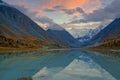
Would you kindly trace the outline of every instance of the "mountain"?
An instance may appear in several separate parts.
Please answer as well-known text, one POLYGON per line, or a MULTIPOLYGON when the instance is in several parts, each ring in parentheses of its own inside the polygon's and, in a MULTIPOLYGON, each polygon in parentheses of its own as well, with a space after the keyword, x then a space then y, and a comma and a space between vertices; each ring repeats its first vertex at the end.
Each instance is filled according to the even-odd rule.
MULTIPOLYGON (((15 45, 16 44, 17 46, 19 42, 18 39, 19 41, 20 39, 20 43, 24 45, 29 44, 31 44, 28 42, 34 43, 30 45, 32 46, 30 46, 28 47, 35 46, 46 46, 46 42, 50 44, 55 44, 60 45, 58 44, 59 42, 59 41, 53 37, 52 37, 44 30, 34 22, 28 17, 15 8, 0 0, 0 32, 2 36, 0 36, 1 41, 2 41, 6 44, 5 45, 8 45, 13 44, 13 43, 12 43, 7 40, 11 39, 10 40, 14 42, 15 45), (4 41, 8 41, 8 42, 5 43, 4 41), (35 41, 37 40, 35 39, 39 40, 40 41, 35 41), (18 40, 18 42, 17 44, 16 40, 17 42, 18 40), (37 42, 39 43, 37 44, 36 42, 37 42), (41 43, 42 41, 42 45, 41 43)), ((5 44, 0 43, 0 47, 5 44)), ((21 44, 20 46, 22 46, 21 44)))
POLYGON ((80 42, 72 36, 72 35, 59 25, 54 23, 48 27, 47 32, 52 36, 56 38, 62 42, 63 44, 68 45, 71 47, 76 48, 80 47, 80 42))
MULTIPOLYGON (((111 44, 109 43, 114 44, 115 39, 117 43, 118 42, 119 44, 120 34, 120 18, 118 18, 116 19, 107 26, 96 35, 91 39, 90 44, 91 45, 99 45, 100 43, 101 47, 103 44, 104 46, 109 44, 111 44)), ((116 43, 115 42, 115 44, 116 44, 116 43)), ((109 47, 110 47, 110 46, 109 45, 109 47)))
POLYGON ((51 23, 49 24, 50 26, 47 30, 46 32, 43 28, 40 27, 42 26, 39 26, 33 21, 28 17, 12 6, 8 5, 10 4, 5 3, 2 1, 0 1, 0 32, 2 36, 0 36, 1 43, 2 42, 4 42, 0 44, 0 46, 6 45, 8 47, 39 47, 44 46, 42 47, 46 46, 45 47, 49 46, 56 47, 79 47, 79 42, 74 38, 64 29, 62 27, 55 23, 51 23), (29 45, 26 44, 31 44, 29 45), (52 45, 49 44, 54 44, 52 45))
POLYGON ((106 49, 104 50, 109 49, 120 50, 120 38, 116 39, 114 39, 103 42, 102 42, 99 44, 93 47, 88 48, 90 49, 95 50, 101 50, 101 49, 103 50, 106 49))
POLYGON ((65 29, 75 38, 83 37, 91 31, 93 29, 79 29, 71 28, 69 29, 65 29))
MULTIPOLYGON (((15 38, 7 37, 0 33, 0 50, 3 50, 1 49, 5 50, 14 49, 14 48, 21 49, 19 48, 24 49, 22 48, 27 49, 34 48, 32 49, 41 48, 45 48, 54 47, 56 46, 46 41, 44 41, 40 39, 35 38, 33 39, 34 38, 24 39, 19 39, 15 38)), ((57 49, 57 46, 56 47, 57 49)))
POLYGON ((48 40, 49 41, 50 39, 47 33, 40 27, 29 18, 25 15, 16 9, 10 6, 4 5, 0 5, 0 32, 7 36, 19 38, 30 37, 36 37, 44 40, 48 40))
POLYGON ((100 25, 101 26, 96 27, 98 28, 92 29, 74 29, 74 28, 67 30, 69 31, 72 36, 73 34, 73 37, 79 41, 81 47, 85 47, 88 46, 89 43, 93 36, 94 36, 101 31, 104 27, 100 25))
POLYGON ((94 43, 98 43, 103 42, 109 40, 116 39, 114 38, 119 38, 120 36, 120 18, 118 18, 116 19, 102 30, 90 40, 94 43))
POLYGON ((45 29, 47 33, 51 36, 57 39, 58 41, 59 39, 59 44, 66 45, 67 45, 73 48, 77 48, 81 46, 80 42, 76 39, 67 31, 60 25, 56 24, 53 20, 45 16, 43 16, 39 18, 38 21, 39 25, 41 25, 44 29, 44 31, 45 29))
POLYGON ((94 29, 75 29, 73 28, 68 30, 71 34, 71 35, 82 43, 83 43, 90 40, 90 39, 104 28, 103 26, 100 26, 94 29))

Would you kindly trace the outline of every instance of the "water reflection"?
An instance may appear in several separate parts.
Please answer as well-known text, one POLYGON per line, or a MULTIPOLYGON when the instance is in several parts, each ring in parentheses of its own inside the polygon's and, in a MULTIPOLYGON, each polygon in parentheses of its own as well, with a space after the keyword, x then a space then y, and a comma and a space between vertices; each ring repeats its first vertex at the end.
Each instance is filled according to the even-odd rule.
POLYGON ((116 51, 104 51, 100 52, 87 52, 90 53, 95 53, 87 56, 89 56, 97 63, 103 68, 107 71, 113 76, 116 78, 118 79, 116 80, 120 80, 120 52, 116 51))
MULTIPOLYGON (((33 79, 34 80, 117 80, 114 78, 116 78, 120 79, 116 76, 114 76, 114 75, 118 74, 114 72, 115 68, 110 71, 111 68, 107 66, 104 65, 111 64, 112 67, 115 65, 110 63, 113 63, 111 62, 111 58, 107 59, 109 58, 96 54, 92 53, 94 52, 89 52, 77 50, 71 50, 67 51, 46 51, 28 52, 18 52, 3 54, 0 55, 0 75, 1 79, 0 80, 15 80, 19 78, 26 77, 32 77, 33 79)), ((116 62, 119 63, 114 66, 120 66, 120 62, 115 60, 115 64, 116 62)))
POLYGON ((102 68, 89 57, 88 56, 86 57, 85 55, 81 55, 77 58, 73 59, 73 60, 69 65, 64 68, 65 67, 54 67, 50 68, 46 66, 46 67, 43 68, 39 71, 33 76, 33 80, 117 80, 114 77, 105 70, 102 68))

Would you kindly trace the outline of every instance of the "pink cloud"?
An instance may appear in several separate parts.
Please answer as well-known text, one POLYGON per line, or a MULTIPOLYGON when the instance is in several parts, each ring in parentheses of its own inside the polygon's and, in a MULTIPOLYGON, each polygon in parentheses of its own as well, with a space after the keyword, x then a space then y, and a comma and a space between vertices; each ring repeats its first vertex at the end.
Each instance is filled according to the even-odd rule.
MULTIPOLYGON (((48 9, 52 9, 54 7, 60 5, 58 6, 63 6, 65 10, 66 9, 69 9, 67 10, 72 9, 76 9, 78 7, 82 8, 86 13, 91 13, 98 8, 95 6, 101 6, 101 2, 102 4, 101 0, 93 0, 95 1, 87 0, 35 0, 31 2, 28 0, 11 0, 13 1, 4 0, 7 1, 12 4, 14 5, 18 5, 22 6, 20 5, 24 6, 24 7, 29 9, 30 11, 37 12, 38 17, 40 15, 45 15, 44 9, 45 11, 46 7, 48 9)), ((72 15, 79 15, 79 13, 77 12, 72 15)))
MULTIPOLYGON (((90 13, 97 9, 96 5, 97 6, 100 6, 101 4, 101 0, 93 0, 95 1, 87 0, 46 0, 46 3, 38 7, 35 11, 39 13, 37 14, 40 15, 43 13, 44 9, 49 8, 47 9, 51 9, 55 6, 59 6, 57 5, 64 6, 65 9, 74 9, 78 7, 81 7, 86 13, 90 13)), ((73 14, 76 15, 78 15, 78 13, 73 14)))

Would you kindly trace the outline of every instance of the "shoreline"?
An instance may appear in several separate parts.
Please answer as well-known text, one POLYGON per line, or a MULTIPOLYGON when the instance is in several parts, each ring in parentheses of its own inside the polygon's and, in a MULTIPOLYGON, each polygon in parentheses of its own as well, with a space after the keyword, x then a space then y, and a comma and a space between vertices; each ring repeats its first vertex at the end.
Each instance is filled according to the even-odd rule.
POLYGON ((100 52, 107 51, 111 51, 120 52, 120 49, 116 49, 108 48, 103 48, 105 49, 101 48, 91 47, 87 48, 83 48, 83 50, 91 51, 100 52))
MULTIPOLYGON (((64 51, 64 50, 73 50, 73 49, 76 49, 76 48, 57 48, 55 49, 55 48, 3 48, 3 47, 0 47, 0 54, 2 54, 3 53, 4 54, 4 53, 8 53, 8 52, 34 52, 34 51, 57 51, 57 50, 64 51)), ((78 48, 77 48, 78 49, 78 48)))
POLYGON ((61 50, 59 51, 70 50, 79 50, 92 51, 97 52, 110 51, 120 52, 120 49, 104 49, 98 48, 100 49, 96 48, 14 48, 6 47, 8 48, 2 47, 0 47, 0 54, 4 53, 13 52, 28 52, 41 51, 54 51, 61 50))

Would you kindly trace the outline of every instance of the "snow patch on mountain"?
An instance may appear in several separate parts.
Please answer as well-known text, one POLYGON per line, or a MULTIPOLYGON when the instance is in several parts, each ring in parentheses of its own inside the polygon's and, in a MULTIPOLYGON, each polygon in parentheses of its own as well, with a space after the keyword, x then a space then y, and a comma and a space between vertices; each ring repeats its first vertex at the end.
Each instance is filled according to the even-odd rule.
POLYGON ((84 42, 89 40, 95 35, 99 32, 105 27, 102 26, 100 26, 95 29, 78 29, 72 28, 66 31, 70 31, 68 32, 75 38, 81 42, 84 42))

